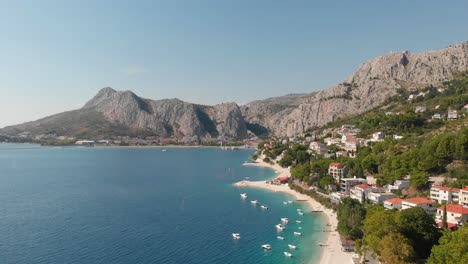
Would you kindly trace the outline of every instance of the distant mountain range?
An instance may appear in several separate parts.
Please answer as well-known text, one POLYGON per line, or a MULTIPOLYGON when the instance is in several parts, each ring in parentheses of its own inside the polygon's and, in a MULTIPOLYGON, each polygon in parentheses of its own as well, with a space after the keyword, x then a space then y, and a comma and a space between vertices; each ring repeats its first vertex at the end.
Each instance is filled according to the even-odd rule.
POLYGON ((460 43, 444 49, 413 54, 407 51, 395 52, 369 60, 343 82, 317 93, 303 94, 293 94, 256 101, 240 106, 234 103, 225 103, 212 106, 194 104, 175 99, 154 100, 142 98, 130 91, 117 91, 111 88, 103 88, 80 109, 61 113, 30 122, 1 129, 0 134, 13 136, 26 132, 31 135, 52 134, 82 138, 100 138, 112 136, 149 136, 178 137, 190 141, 207 141, 221 138, 232 140, 245 138, 249 134, 287 136, 299 134, 311 128, 317 128, 335 120, 365 112, 383 103, 385 99, 396 94, 398 89, 415 90, 429 86, 438 86, 444 81, 453 79, 457 73, 468 71, 468 43, 460 43))

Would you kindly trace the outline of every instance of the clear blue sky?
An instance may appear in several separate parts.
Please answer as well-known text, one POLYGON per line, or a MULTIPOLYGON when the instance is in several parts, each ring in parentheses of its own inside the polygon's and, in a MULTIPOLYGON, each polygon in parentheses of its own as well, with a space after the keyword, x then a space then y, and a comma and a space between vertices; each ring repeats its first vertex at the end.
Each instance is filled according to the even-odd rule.
POLYGON ((32 120, 55 113, 80 107, 102 87, 110 86, 119 90, 131 90, 141 96, 154 99, 177 98, 195 103, 212 104, 228 101, 243 103, 256 99, 293 93, 321 90, 341 81, 366 60, 395 50, 409 50, 413 52, 444 48, 449 45, 468 40, 468 1, 303 1, 205 0, 179 1, 119 1, 115 0, 43 1, 0 0, 0 127, 32 120))

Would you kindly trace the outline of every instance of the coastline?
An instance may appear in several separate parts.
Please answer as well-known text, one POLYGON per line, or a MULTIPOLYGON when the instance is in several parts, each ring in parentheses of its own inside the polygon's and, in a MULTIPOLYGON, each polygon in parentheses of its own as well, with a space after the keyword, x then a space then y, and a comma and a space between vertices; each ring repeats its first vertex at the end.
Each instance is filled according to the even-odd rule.
MULTIPOLYGON (((332 232, 326 232, 323 243, 321 244, 327 245, 322 247, 319 263, 352 263, 352 253, 342 251, 340 237, 337 231, 336 232, 338 222, 336 214, 333 210, 326 208, 318 202, 309 196, 300 193, 290 189, 288 185, 275 185, 269 184, 264 181, 252 181, 244 180, 239 182, 234 183, 235 186, 240 187, 260 188, 274 192, 286 193, 292 196, 297 200, 305 201, 309 208, 314 211, 322 211, 326 218, 326 223, 332 232)), ((277 164, 273 165, 261 161, 253 163, 244 163, 243 166, 256 166, 268 168, 275 170, 279 174, 283 174, 289 176, 291 176, 288 168, 282 168, 277 164)))

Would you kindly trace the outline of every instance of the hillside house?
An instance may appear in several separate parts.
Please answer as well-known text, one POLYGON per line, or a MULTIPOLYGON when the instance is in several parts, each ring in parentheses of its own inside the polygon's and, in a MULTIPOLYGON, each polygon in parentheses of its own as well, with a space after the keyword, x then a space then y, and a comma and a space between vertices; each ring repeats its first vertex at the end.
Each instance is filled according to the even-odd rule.
POLYGON ((329 164, 328 173, 331 176, 337 181, 339 181, 339 179, 344 178, 348 175, 348 168, 346 167, 342 164, 338 162, 333 162, 329 164))
POLYGON ((403 210, 415 207, 420 207, 424 209, 427 214, 434 214, 436 211, 436 207, 434 207, 435 201, 429 199, 425 197, 413 197, 415 198, 410 198, 403 200, 402 205, 402 210, 403 210))
POLYGON ((459 204, 463 205, 464 206, 468 206, 468 186, 465 186, 464 188, 460 190, 459 195, 459 204))
POLYGON ((352 198, 357 200, 361 203, 364 203, 366 199, 368 194, 372 191, 372 186, 365 184, 359 184, 350 188, 349 194, 351 199, 352 198))
POLYGON ((378 132, 374 132, 372 135, 371 141, 380 141, 384 140, 385 136, 385 134, 383 132, 379 131, 378 132))
POLYGON ((456 204, 448 204, 448 205, 437 208, 436 218, 435 219, 437 223, 441 223, 443 220, 443 215, 444 207, 446 208, 447 214, 447 223, 455 225, 462 225, 466 223, 468 223, 468 207, 456 204))
POLYGON ((417 106, 415 109, 415 113, 422 113, 426 112, 427 108, 424 106, 417 106))
POLYGON ((399 198, 392 198, 385 201, 384 202, 384 208, 389 210, 394 209, 400 210, 402 209, 402 205, 403 199, 399 198))
POLYGON ((442 186, 433 186, 430 191, 430 197, 431 199, 436 201, 439 203, 443 203, 450 204, 454 202, 458 202, 459 201, 460 189, 442 186))
POLYGON ((350 191, 350 189, 356 185, 361 184, 367 184, 366 180, 362 178, 358 178, 355 177, 351 178, 342 178, 340 181, 340 187, 343 192, 349 195, 350 191))
POLYGON ((436 114, 432 115, 432 120, 441 120, 445 118, 445 117, 444 115, 439 113, 434 113, 436 114))
POLYGON ((383 203, 388 200, 396 197, 396 195, 392 193, 388 192, 370 192, 369 194, 368 192, 367 199, 368 201, 375 204, 379 204, 383 203))
POLYGON ((447 120, 457 120, 458 118, 458 111, 456 110, 448 110, 447 115, 447 120))

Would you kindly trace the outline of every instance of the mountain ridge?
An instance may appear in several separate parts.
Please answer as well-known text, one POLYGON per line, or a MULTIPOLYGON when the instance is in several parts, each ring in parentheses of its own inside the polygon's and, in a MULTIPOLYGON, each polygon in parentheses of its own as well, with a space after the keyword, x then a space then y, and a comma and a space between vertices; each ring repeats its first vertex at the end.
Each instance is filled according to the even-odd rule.
POLYGON ((130 91, 117 91, 110 87, 103 88, 79 109, 57 114, 34 121, 0 129, 0 133, 13 136, 21 133, 40 134, 54 133, 60 135, 83 137, 101 137, 117 135, 151 135, 180 138, 187 142, 194 142, 218 140, 236 140, 244 138, 251 132, 258 135, 293 136, 336 120, 368 111, 384 102, 386 98, 394 96, 399 89, 413 91, 430 86, 438 86, 444 81, 453 79, 456 74, 468 70, 468 43, 460 43, 444 49, 412 54, 408 51, 394 52, 368 60, 342 82, 319 92, 307 94, 291 94, 254 101, 240 106, 235 103, 223 103, 212 106, 189 103, 176 99, 166 99, 154 100, 141 97, 130 91))

